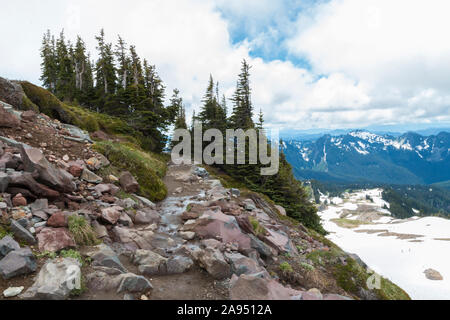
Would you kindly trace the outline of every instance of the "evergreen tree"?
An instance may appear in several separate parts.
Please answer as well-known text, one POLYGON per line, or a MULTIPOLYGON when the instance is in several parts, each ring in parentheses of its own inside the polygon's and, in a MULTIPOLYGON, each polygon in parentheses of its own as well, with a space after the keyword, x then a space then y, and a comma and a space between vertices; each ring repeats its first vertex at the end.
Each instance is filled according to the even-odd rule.
POLYGON ((50 91, 50 92, 55 93, 56 89, 56 84, 58 77, 58 67, 57 63, 56 54, 55 39, 51 34, 49 29, 43 36, 41 51, 41 56, 42 60, 41 67, 41 75, 40 79, 43 83, 44 87, 50 91))
POLYGON ((56 53, 57 73, 57 77, 55 93, 58 98, 62 100, 73 100, 75 88, 74 83, 75 76, 71 55, 72 48, 70 43, 66 43, 64 32, 64 30, 62 30, 59 37, 56 42, 56 53))
POLYGON ((245 130, 246 129, 254 127, 254 124, 252 118, 253 112, 253 108, 251 100, 250 77, 249 69, 251 68, 245 60, 243 60, 241 69, 241 73, 239 74, 235 92, 232 99, 233 105, 233 112, 231 118, 231 126, 235 129, 241 128, 245 130))
POLYGON ((112 49, 112 44, 106 43, 105 40, 104 30, 101 28, 100 35, 96 37, 97 43, 98 41, 97 49, 99 52, 99 57, 96 64, 96 88, 98 92, 100 98, 104 98, 109 95, 115 93, 116 85, 116 72, 114 62, 114 57, 112 49))
POLYGON ((118 64, 118 68, 117 70, 119 86, 123 89, 125 89, 128 87, 130 80, 130 60, 127 53, 126 42, 118 35, 118 42, 116 48, 115 54, 118 64))

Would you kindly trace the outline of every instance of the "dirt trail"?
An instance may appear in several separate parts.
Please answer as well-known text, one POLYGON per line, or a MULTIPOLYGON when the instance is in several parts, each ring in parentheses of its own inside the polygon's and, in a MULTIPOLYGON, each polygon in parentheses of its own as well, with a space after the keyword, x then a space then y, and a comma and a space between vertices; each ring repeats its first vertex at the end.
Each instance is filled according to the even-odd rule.
MULTIPOLYGON (((182 181, 192 177, 193 166, 185 165, 170 165, 168 169, 166 176, 163 180, 168 189, 168 197, 157 205, 157 210, 160 214, 162 219, 157 233, 163 237, 170 237, 175 243, 173 247, 163 248, 167 251, 175 251, 184 241, 178 237, 176 231, 183 223, 180 216, 185 210, 189 203, 200 202, 204 196, 204 192, 210 187, 209 179, 182 181)), ((180 274, 148 277, 154 288, 149 299, 154 300, 205 300, 228 299, 228 290, 225 283, 215 280, 204 270, 197 266, 188 272, 180 274)))

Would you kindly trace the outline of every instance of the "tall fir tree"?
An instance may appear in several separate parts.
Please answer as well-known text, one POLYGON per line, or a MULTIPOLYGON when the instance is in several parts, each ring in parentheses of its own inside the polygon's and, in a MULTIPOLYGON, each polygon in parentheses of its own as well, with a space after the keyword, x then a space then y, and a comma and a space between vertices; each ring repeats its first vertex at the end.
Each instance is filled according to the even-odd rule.
POLYGON ((244 129, 253 128, 254 124, 252 119, 253 113, 253 108, 251 99, 250 76, 250 67, 244 58, 241 68, 241 73, 239 74, 235 92, 232 98, 233 106, 233 111, 230 119, 231 125, 235 130, 239 128, 244 129))
POLYGON ((68 43, 66 43, 64 32, 64 30, 62 30, 59 37, 56 42, 56 53, 57 73, 57 77, 55 93, 58 98, 62 100, 72 100, 74 96, 75 87, 74 85, 75 75, 73 67, 73 63, 71 57, 72 46, 68 43))
POLYGON ((41 49, 41 56, 42 60, 41 67, 41 75, 40 79, 43 83, 44 87, 50 91, 50 92, 55 93, 56 89, 56 85, 58 77, 58 66, 56 56, 56 49, 55 38, 51 35, 50 30, 47 30, 43 37, 41 49))
POLYGON ((100 35, 96 37, 97 43, 98 41, 97 49, 99 53, 99 57, 96 63, 96 88, 98 92, 99 97, 105 99, 109 95, 114 94, 116 89, 116 70, 114 62, 114 55, 112 49, 112 44, 106 43, 105 38, 104 30, 101 28, 100 35))

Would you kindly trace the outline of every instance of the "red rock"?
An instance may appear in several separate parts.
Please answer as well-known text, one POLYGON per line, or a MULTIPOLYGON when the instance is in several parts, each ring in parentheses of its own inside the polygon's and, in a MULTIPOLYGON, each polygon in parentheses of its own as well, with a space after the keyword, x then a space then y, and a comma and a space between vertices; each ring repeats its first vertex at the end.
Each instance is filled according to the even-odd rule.
POLYGON ((135 193, 139 191, 139 185, 138 183, 130 172, 126 171, 121 174, 121 175, 119 179, 120 184, 124 190, 126 192, 131 193, 135 193))
POLYGON ((235 217, 226 215, 219 211, 213 211, 209 210, 204 213, 205 218, 199 218, 193 227, 193 231, 201 238, 211 238, 220 240, 224 243, 228 243, 232 242, 237 243, 240 251, 246 251, 251 249, 251 238, 241 230, 235 217))
POLYGON ((67 227, 68 225, 68 220, 66 215, 62 212, 58 212, 54 214, 47 220, 47 226, 58 228, 59 227, 67 227))
POLYGON ((32 122, 36 120, 37 116, 37 114, 32 110, 26 110, 28 111, 24 111, 21 115, 22 120, 25 121, 32 122))
POLYGON ((256 277, 256 276, 243 274, 238 277, 234 274, 231 280, 230 297, 231 300, 290 300, 299 295, 303 292, 285 287, 273 279, 256 277))
POLYGON ((4 107, 0 105, 0 127, 13 128, 17 128, 20 124, 20 122, 17 116, 9 112, 3 108, 4 107))
POLYGON ((121 213, 120 212, 122 208, 115 206, 114 207, 104 208, 101 211, 101 215, 102 219, 111 224, 116 224, 119 218, 121 213))
POLYGON ((64 228, 50 228, 46 227, 41 230, 37 235, 39 251, 43 252, 47 251, 52 252, 56 252, 63 249, 70 248, 75 248, 76 244, 73 238, 68 229, 64 228))
POLYGON ((25 197, 23 197, 21 193, 18 193, 12 200, 12 202, 14 207, 25 206, 27 205, 27 201, 25 197))

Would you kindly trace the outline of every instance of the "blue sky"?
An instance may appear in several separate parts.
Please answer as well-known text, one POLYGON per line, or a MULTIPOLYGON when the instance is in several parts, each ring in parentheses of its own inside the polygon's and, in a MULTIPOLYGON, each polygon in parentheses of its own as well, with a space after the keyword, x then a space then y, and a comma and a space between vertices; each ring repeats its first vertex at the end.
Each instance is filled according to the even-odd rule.
POLYGON ((0 76, 39 83, 40 67, 39 49, 42 35, 48 28, 56 35, 63 27, 70 40, 80 34, 95 58, 95 36, 101 28, 105 28, 107 39, 115 43, 118 33, 131 44, 135 44, 139 54, 155 64, 169 92, 179 87, 189 112, 199 109, 210 72, 219 83, 223 94, 231 98, 242 59, 247 59, 252 66, 253 102, 256 110, 263 109, 268 127, 304 130, 318 128, 358 128, 384 126, 405 127, 450 126, 450 43, 448 39, 450 3, 446 0, 331 0, 323 1, 301 0, 134 0, 133 5, 117 0, 76 1, 66 0, 19 0, 3 3, 0 13, 0 35, 4 44, 0 53, 0 76), (17 18, 24 22, 17 25, 17 18))

